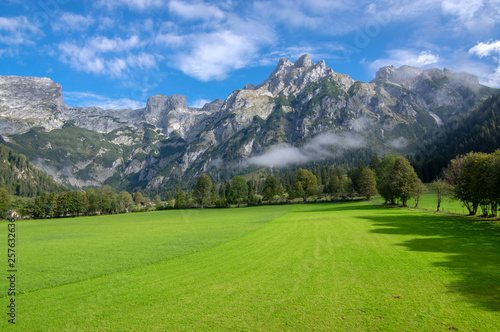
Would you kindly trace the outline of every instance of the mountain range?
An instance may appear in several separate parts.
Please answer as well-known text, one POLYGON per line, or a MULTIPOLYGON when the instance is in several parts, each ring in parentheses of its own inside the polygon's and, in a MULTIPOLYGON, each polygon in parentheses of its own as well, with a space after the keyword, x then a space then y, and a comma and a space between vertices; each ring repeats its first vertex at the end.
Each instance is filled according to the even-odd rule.
POLYGON ((395 152, 408 154, 422 149, 425 138, 440 132, 448 125, 467 115, 498 90, 480 84, 476 76, 447 69, 422 69, 408 66, 380 68, 371 82, 356 81, 347 75, 335 72, 322 61, 314 63, 307 54, 294 62, 282 58, 273 72, 258 86, 248 85, 232 93, 224 100, 217 99, 199 108, 188 107, 186 95, 156 95, 149 98, 144 109, 105 110, 95 107, 69 107, 64 103, 62 87, 48 78, 0 76, 0 134, 4 144, 28 157, 35 167, 53 177, 57 182, 79 188, 109 184, 118 189, 160 191, 178 184, 189 186, 205 171, 216 181, 237 174, 247 174, 268 167, 278 167, 327 160, 338 163, 349 162, 374 154, 381 155, 395 152))

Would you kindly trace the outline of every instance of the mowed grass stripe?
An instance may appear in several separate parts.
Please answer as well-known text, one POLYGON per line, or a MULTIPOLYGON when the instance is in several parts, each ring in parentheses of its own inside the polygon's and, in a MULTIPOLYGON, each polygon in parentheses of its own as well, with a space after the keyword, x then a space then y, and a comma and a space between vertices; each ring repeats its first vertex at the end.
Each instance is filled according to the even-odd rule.
POLYGON ((499 257, 498 229, 489 230, 480 225, 472 229, 453 219, 396 209, 388 209, 363 203, 300 205, 257 230, 236 239, 202 251, 155 264, 69 285, 39 291, 19 297, 20 309, 19 323, 24 329, 87 330, 248 330, 403 331, 449 330, 451 326, 463 330, 494 331, 499 326, 498 287, 499 274, 497 262, 499 257), (460 243, 466 237, 479 246, 473 250, 458 249, 453 252, 449 246, 460 243), (467 290, 476 284, 479 290, 490 289, 489 296, 471 297, 467 290), (468 261, 477 260, 486 264, 468 267, 454 261, 460 255, 468 261), (470 278, 485 266, 486 270, 475 279, 470 278), (445 250, 440 249, 439 242, 447 245, 445 250), (424 241, 430 241, 426 249, 424 241))
MULTIPOLYGON (((17 228, 18 271, 22 271, 18 292, 23 293, 97 277, 189 254, 224 243, 259 228, 276 217, 288 211, 289 207, 282 206, 277 208, 267 207, 256 209, 245 208, 225 210, 216 209, 202 210, 179 210, 80 218, 27 221, 18 221, 17 228)), ((1 238, 7 239, 6 226, 0 229, 1 238)))

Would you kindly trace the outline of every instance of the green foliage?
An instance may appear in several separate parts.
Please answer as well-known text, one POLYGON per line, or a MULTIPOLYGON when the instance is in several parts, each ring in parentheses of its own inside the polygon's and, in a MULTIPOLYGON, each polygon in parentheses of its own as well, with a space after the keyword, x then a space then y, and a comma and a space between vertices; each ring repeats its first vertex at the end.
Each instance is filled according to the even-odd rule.
POLYGON ((402 156, 394 155, 388 155, 383 158, 380 164, 378 177, 379 181, 378 186, 378 191, 385 200, 386 203, 395 204, 397 200, 400 200, 403 206, 407 206, 407 201, 412 197, 416 197, 418 198, 422 190, 420 186, 421 182, 408 160, 402 156))
POLYGON ((7 217, 7 213, 11 208, 12 206, 10 197, 6 189, 4 188, 0 188, 0 219, 4 219, 7 217))
POLYGON ((353 188, 356 192, 360 192, 360 181, 362 173, 365 168, 365 164, 363 162, 359 162, 356 167, 351 169, 348 171, 348 175, 351 179, 353 187, 353 188))
POLYGON ((288 189, 289 199, 294 200, 292 199, 298 198, 302 198, 305 196, 305 192, 300 182, 293 182, 289 187, 288 189))
POLYGON ((294 179, 294 185, 302 187, 303 196, 302 196, 305 202, 308 196, 312 196, 316 194, 317 188, 317 180, 316 176, 309 171, 301 168, 295 172, 294 179))
POLYGON ((362 196, 365 196, 369 201, 372 196, 374 196, 378 194, 377 189, 377 185, 374 173, 371 169, 363 169, 360 176, 359 183, 359 189, 358 193, 362 196))
POLYGON ((141 192, 136 192, 135 194, 134 192, 133 200, 136 205, 142 204, 144 202, 144 198, 141 192))
POLYGON ((56 183, 52 178, 35 168, 29 161, 27 157, 14 151, 10 148, 0 143, 0 186, 6 189, 11 194, 26 197, 33 197, 46 191, 51 192, 61 192, 68 189, 66 187, 56 183))
POLYGON ((243 176, 239 175, 234 177, 233 177, 231 185, 231 196, 236 204, 239 204, 243 202, 248 196, 248 186, 246 180, 243 176))
POLYGON ((479 206, 483 206, 483 214, 487 214, 487 206, 490 206, 490 211, 493 216, 497 216, 497 208, 500 203, 500 149, 491 154, 479 153, 470 153, 458 157, 451 161, 450 166, 446 169, 445 176, 449 184, 453 186, 453 195, 456 199, 461 201, 468 210, 470 215, 475 215, 478 211, 479 206))
POLYGON ((278 197, 282 195, 284 191, 281 182, 280 184, 280 179, 276 176, 271 174, 267 176, 265 180, 264 185, 262 192, 263 196, 263 199, 267 201, 275 201, 278 197))
POLYGON ((497 94, 488 98, 467 116, 455 120, 448 124, 437 137, 432 137, 422 146, 413 163, 417 172, 424 182, 430 182, 439 177, 441 172, 448 166, 449 162, 457 156, 465 154, 471 151, 491 153, 500 148, 500 95, 497 94))
POLYGON ((186 207, 188 204, 188 203, 185 192, 181 189, 180 184, 177 188, 176 194, 175 197, 175 203, 174 208, 176 208, 177 209, 186 207))
POLYGON ((203 173, 198 179, 193 191, 193 196, 196 201, 200 206, 202 208, 207 205, 207 204, 211 199, 212 187, 212 182, 210 178, 207 174, 203 173))
POLYGON ((118 194, 116 199, 117 203, 118 211, 121 213, 129 212, 129 210, 133 203, 133 199, 131 194, 126 191, 123 191, 118 194))
POLYGON ((437 201, 437 206, 436 211, 439 212, 441 207, 441 201, 442 203, 444 197, 448 196, 452 192, 452 188, 444 179, 440 178, 441 179, 437 179, 430 184, 430 188, 436 193, 437 201))

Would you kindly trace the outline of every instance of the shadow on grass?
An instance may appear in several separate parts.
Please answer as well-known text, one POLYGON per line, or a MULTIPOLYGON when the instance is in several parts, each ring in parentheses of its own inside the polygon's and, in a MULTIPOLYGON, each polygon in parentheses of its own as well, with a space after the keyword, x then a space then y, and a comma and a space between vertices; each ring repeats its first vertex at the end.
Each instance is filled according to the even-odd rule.
POLYGON ((361 219, 372 221, 377 228, 371 231, 373 233, 401 235, 414 235, 419 237, 398 244, 413 251, 428 252, 449 253, 446 261, 434 263, 435 266, 448 269, 460 276, 461 280, 448 285, 449 292, 462 294, 470 302, 492 311, 500 311, 500 224, 491 222, 480 221, 459 217, 440 216, 422 213, 413 214, 409 212, 406 214, 375 216, 360 216, 361 219))

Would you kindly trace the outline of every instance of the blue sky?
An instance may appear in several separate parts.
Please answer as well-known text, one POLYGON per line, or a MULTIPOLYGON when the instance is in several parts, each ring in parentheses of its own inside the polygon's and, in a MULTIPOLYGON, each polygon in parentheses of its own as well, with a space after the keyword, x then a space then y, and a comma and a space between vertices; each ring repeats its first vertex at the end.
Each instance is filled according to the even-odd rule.
POLYGON ((465 71, 478 75, 482 84, 500 88, 500 0, 405 0, 399 1, 329 0, 191 1, 169 0, 99 0, 95 1, 59 0, 3 0, 0 6, 0 75, 13 75, 48 77, 62 85, 66 103, 71 106, 97 106, 105 108, 141 108, 149 97, 156 94, 187 94, 189 106, 199 106, 216 98, 225 99, 232 91, 250 83, 257 85, 265 79, 283 57, 295 61, 301 54, 308 53, 314 61, 325 60, 328 66, 357 80, 371 81, 379 67, 389 65, 400 66, 404 64, 425 68, 434 67, 465 71))

